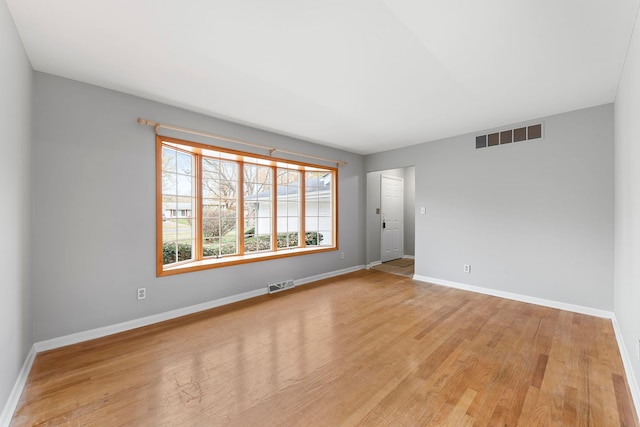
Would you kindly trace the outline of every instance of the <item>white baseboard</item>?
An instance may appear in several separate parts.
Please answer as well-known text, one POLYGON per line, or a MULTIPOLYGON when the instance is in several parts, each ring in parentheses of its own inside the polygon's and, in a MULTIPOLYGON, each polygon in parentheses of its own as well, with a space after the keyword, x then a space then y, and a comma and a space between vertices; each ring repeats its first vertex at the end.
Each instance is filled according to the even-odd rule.
MULTIPOLYGON (((36 352, 40 352, 98 338, 157 323, 240 301, 267 294, 267 288, 266 287, 214 300, 141 318, 103 327, 72 334, 35 343, 36 352)), ((301 285, 326 278, 332 277, 363 269, 365 266, 356 266, 322 274, 294 280, 295 285, 301 285)))
MULTIPOLYGON (((35 343, 27 356, 7 402, 0 416, 0 427, 8 427, 13 416, 37 353, 110 335, 195 313, 224 305, 267 294, 267 286, 263 288, 202 303, 112 325, 72 334, 35 343)), ((356 266, 295 280, 295 285, 303 285, 323 279, 341 275, 364 269, 364 265, 356 266)))
POLYGON ((165 312, 116 324, 71 334, 35 343, 37 352, 41 352, 98 338, 134 329, 202 311, 266 294, 268 289, 264 288, 206 302, 165 312))
POLYGON ((14 414, 23 391, 37 352, 34 344, 33 345, 24 361, 21 369, 18 375, 18 377, 0 416, 0 427, 8 427, 14 414))
POLYGON ((403 255, 403 258, 414 259, 415 259, 415 256, 413 255, 403 255))
POLYGON ((294 280, 295 286, 306 284, 324 279, 349 273, 365 269, 365 265, 360 265, 351 267, 331 272, 307 277, 302 279, 294 280))
MULTIPOLYGON (((187 307, 182 308, 113 325, 72 334, 35 343, 27 356, 7 402, 0 416, 0 427, 8 427, 18 403, 37 353, 43 351, 49 350, 141 327, 251 298, 267 294, 266 288, 247 292, 187 307)), ((611 319, 613 324, 633 400, 636 408, 640 408, 640 390, 633 374, 632 368, 615 315, 612 312, 516 294, 448 281, 424 276, 414 275, 415 280, 504 298, 611 319)), ((294 281, 297 286, 371 267, 380 264, 380 261, 375 261, 365 266, 361 265, 299 279, 294 281)))
POLYGON ((640 388, 637 382, 631 361, 629 357, 629 353, 626 348, 621 330, 616 317, 614 316, 612 322, 615 334, 622 359, 628 383, 636 410, 636 414, 640 417, 640 388))
POLYGON ((614 316, 614 312, 583 306, 566 303, 534 297, 497 290, 440 279, 417 275, 413 275, 413 279, 438 285, 479 293, 508 299, 543 306, 569 311, 603 318, 612 319, 614 316))
POLYGON ((374 266, 382 264, 383 263, 379 260, 369 263, 366 267, 366 269, 370 269, 374 266))
POLYGON ((633 402, 636 409, 636 413, 640 415, 640 389, 636 380, 631 362, 629 358, 629 354, 626 348, 621 331, 614 312, 539 298, 470 285, 424 276, 414 275, 412 279, 439 285, 504 298, 568 311, 595 316, 596 317, 611 319, 622 360, 626 377, 630 388, 633 402))

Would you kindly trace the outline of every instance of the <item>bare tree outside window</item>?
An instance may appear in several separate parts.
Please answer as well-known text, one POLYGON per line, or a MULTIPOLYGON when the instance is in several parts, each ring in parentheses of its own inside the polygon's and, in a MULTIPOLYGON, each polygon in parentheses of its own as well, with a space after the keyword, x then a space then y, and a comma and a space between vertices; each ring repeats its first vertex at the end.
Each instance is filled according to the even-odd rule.
POLYGON ((222 256, 236 253, 238 249, 237 217, 238 195, 237 183, 238 179, 238 163, 205 157, 202 160, 202 220, 203 256, 222 256))

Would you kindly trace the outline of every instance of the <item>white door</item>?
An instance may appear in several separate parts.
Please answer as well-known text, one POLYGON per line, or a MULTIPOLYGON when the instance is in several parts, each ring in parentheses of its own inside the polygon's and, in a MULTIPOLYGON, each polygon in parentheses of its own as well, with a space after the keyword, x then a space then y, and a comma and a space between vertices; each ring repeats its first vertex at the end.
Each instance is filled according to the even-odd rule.
POLYGON ((403 178, 381 175, 381 261, 385 262, 403 257, 403 178))

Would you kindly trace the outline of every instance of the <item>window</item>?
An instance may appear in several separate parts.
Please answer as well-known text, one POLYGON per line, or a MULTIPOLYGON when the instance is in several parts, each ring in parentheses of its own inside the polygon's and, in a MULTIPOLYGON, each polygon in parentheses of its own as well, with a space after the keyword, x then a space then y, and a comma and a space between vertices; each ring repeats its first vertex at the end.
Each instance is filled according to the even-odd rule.
POLYGON ((157 274, 160 276, 236 264, 337 249, 337 210, 336 195, 337 169, 255 155, 166 137, 157 136, 157 274))

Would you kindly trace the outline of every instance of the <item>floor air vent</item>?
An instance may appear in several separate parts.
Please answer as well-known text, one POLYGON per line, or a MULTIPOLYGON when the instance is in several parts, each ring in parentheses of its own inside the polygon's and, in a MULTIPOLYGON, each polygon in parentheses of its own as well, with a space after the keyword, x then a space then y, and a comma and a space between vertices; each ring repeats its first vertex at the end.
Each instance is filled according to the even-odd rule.
POLYGON ((289 280, 277 283, 268 285, 268 291, 270 294, 275 293, 289 289, 293 288, 295 286, 293 280, 289 280))

